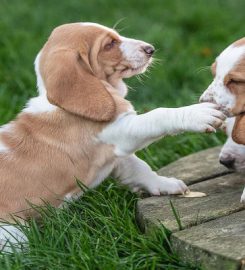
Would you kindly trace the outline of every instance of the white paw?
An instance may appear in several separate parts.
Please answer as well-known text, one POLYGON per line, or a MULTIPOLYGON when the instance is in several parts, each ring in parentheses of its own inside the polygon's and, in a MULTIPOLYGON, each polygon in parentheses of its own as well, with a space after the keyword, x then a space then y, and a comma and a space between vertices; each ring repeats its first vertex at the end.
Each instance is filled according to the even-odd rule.
POLYGON ((219 106, 215 104, 211 103, 202 103, 193 105, 184 108, 187 110, 184 113, 184 121, 186 122, 187 130, 198 132, 215 132, 217 128, 219 128, 223 123, 226 117, 219 109, 219 106))
POLYGON ((183 194, 188 190, 189 190, 185 183, 181 180, 175 179, 177 178, 169 178, 158 176, 158 178, 153 180, 152 181, 151 186, 148 187, 148 191, 152 194, 150 195, 172 194, 183 194))
POLYGON ((243 203, 245 203, 245 188, 244 188, 241 198, 240 202, 243 203))

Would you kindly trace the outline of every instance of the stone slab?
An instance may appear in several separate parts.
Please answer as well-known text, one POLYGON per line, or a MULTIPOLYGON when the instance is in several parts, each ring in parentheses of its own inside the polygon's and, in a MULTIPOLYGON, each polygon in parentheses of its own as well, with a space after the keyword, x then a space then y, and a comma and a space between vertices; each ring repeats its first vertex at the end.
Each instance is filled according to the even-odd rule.
POLYGON ((201 151, 196 153, 182 158, 164 167, 158 171, 159 175, 170 177, 174 177, 183 180, 188 185, 212 178, 230 173, 231 172, 219 163, 219 155, 221 148, 220 146, 209 149, 201 151))
POLYGON ((212 179, 201 182, 190 186, 191 191, 198 191, 206 193, 207 197, 195 198, 186 198, 175 196, 159 196, 149 197, 139 201, 137 207, 137 219, 142 230, 146 231, 156 226, 163 224, 165 227, 174 232, 180 229, 180 228, 170 204, 170 200, 178 213, 181 225, 181 229, 188 228, 210 220, 224 216, 245 209, 244 205, 240 203, 240 199, 243 189, 245 176, 236 173, 232 173, 212 179))
POLYGON ((195 265, 208 270, 231 270, 240 269, 245 270, 245 205, 240 203, 240 199, 243 189, 245 181, 245 175, 240 174, 229 171, 219 164, 218 157, 220 151, 220 147, 209 149, 181 159, 161 169, 160 174, 171 177, 175 177, 183 180, 189 185, 192 191, 197 191, 206 193, 208 197, 196 198, 186 198, 175 196, 148 197, 138 201, 137 210, 137 219, 142 230, 148 231, 155 227, 163 225, 172 231, 171 240, 173 249, 183 261, 191 262, 195 265))
POLYGON ((176 251, 183 261, 190 262, 196 266, 200 266, 204 269, 211 270, 230 270, 245 269, 245 211, 241 211, 197 226, 191 228, 187 230, 179 231, 171 236, 171 240, 173 248, 176 251))

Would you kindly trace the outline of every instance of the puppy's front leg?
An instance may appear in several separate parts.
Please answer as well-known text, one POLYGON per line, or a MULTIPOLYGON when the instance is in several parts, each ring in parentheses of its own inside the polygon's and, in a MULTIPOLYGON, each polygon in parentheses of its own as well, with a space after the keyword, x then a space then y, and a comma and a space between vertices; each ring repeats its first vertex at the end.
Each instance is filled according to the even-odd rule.
POLYGON ((152 170, 148 164, 134 155, 118 158, 116 165, 112 174, 116 178, 117 178, 124 184, 128 185, 133 191, 137 191, 141 189, 148 191, 151 195, 170 194, 176 194, 183 193, 188 190, 188 188, 183 181, 174 178, 170 178, 164 177, 158 175, 152 170))
POLYGON ((99 140, 104 143, 114 145, 116 155, 123 156, 131 154, 138 150, 143 148, 163 136, 171 134, 174 134, 186 131, 205 132, 212 132, 221 125, 225 117, 222 112, 217 110, 217 105, 210 103, 203 103, 179 108, 159 108, 144 114, 138 115, 132 112, 126 113, 120 116, 112 123, 107 126, 99 135, 99 140))

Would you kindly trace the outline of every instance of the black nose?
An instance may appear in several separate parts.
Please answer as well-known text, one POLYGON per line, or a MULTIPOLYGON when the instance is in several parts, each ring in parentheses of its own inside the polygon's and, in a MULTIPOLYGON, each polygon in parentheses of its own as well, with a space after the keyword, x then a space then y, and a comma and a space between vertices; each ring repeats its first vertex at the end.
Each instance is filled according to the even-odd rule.
POLYGON ((144 46, 143 49, 145 53, 149 56, 150 56, 154 53, 155 49, 153 46, 152 46, 146 45, 148 46, 144 46))
POLYGON ((224 159, 220 158, 219 162, 223 165, 229 169, 232 169, 234 167, 235 159, 233 158, 228 158, 224 159))

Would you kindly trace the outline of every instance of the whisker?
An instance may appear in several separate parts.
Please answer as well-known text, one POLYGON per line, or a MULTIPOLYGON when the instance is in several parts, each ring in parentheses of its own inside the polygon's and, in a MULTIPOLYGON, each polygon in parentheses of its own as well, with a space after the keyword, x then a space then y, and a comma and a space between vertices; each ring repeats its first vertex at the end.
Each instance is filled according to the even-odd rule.
POLYGON ((126 20, 126 17, 122 17, 121 19, 117 20, 115 24, 113 25, 112 29, 119 31, 117 28, 117 27, 122 21, 126 20))
POLYGON ((127 85, 127 87, 129 91, 133 91, 136 92, 136 89, 134 87, 127 85))
POLYGON ((152 57, 153 61, 156 61, 159 62, 157 61, 161 62, 164 60, 159 58, 154 57, 153 59, 152 57))
POLYGON ((126 29, 130 27, 128 26, 126 26, 122 28, 115 30, 119 33, 120 33, 126 29))
POLYGON ((160 49, 155 49, 155 53, 157 53, 159 50, 160 49))
POLYGON ((144 82, 142 76, 141 75, 143 74, 139 74, 137 75, 136 76, 137 80, 142 84, 144 84, 144 82))
POLYGON ((211 69, 211 66, 203 66, 205 67, 201 67, 197 69, 196 69, 195 73, 197 73, 197 74, 203 71, 206 71, 211 69))
POLYGON ((149 79, 149 76, 146 74, 149 73, 148 70, 144 73, 142 74, 140 74, 140 76, 142 80, 146 78, 149 79))

